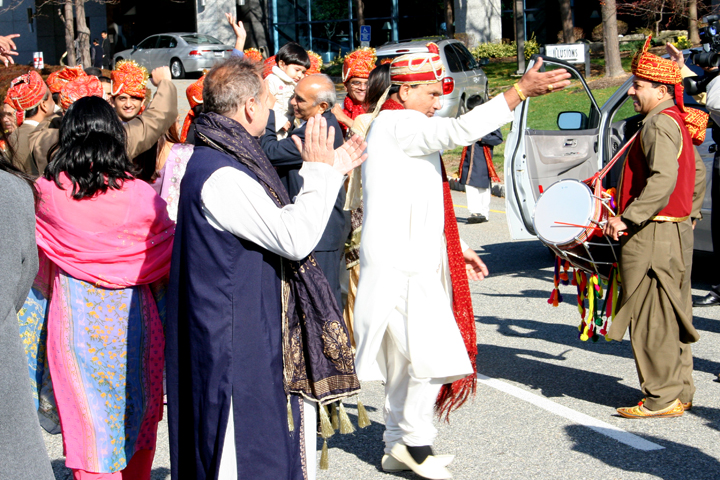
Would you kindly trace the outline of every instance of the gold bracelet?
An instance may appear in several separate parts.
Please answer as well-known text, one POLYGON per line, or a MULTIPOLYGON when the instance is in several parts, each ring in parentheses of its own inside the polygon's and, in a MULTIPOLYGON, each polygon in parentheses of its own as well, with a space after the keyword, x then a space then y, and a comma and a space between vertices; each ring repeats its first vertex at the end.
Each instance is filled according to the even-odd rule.
POLYGON ((523 93, 520 88, 518 83, 515 83, 513 86, 517 93, 521 101, 525 101, 527 98, 523 93))

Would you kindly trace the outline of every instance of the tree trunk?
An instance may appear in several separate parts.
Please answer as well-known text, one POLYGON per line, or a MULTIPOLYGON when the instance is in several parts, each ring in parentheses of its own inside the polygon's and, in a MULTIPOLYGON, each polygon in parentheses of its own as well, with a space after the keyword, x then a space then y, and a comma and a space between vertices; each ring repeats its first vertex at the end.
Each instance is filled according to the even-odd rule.
POLYGON ((454 6, 454 0, 444 0, 445 19, 447 31, 448 38, 454 38, 454 10, 453 12, 454 6))
POLYGON ((75 7, 77 27, 80 56, 80 63, 86 68, 91 66, 90 53, 90 31, 87 26, 85 14, 84 4, 86 0, 75 0, 75 7))
POLYGON ((697 0, 689 0, 688 6, 689 22, 688 28, 689 34, 689 40, 692 44, 696 44, 700 43, 700 41, 697 22, 698 24, 697 0))
POLYGON ((604 43, 605 69, 605 77, 616 77, 624 74, 620 58, 618 34, 616 0, 605 0, 602 4, 603 37, 604 43))
POLYGON ((563 38, 565 44, 573 43, 575 42, 572 17, 571 6, 571 0, 559 0, 560 6, 560 11, 563 30, 563 38))
POLYGON ((59 12, 61 19, 65 25, 65 39, 67 54, 67 66, 75 66, 77 62, 76 58, 74 40, 74 31, 73 0, 65 0, 64 5, 64 11, 59 12))
POLYGON ((663 1, 660 6, 659 13, 658 11, 659 16, 658 19, 655 23, 655 33, 656 39, 659 35, 659 28, 660 24, 662 21, 664 6, 665 1, 663 1))
POLYGON ((357 13, 356 17, 358 21, 358 25, 361 26, 365 25, 364 12, 364 4, 363 0, 356 0, 356 5, 357 13))

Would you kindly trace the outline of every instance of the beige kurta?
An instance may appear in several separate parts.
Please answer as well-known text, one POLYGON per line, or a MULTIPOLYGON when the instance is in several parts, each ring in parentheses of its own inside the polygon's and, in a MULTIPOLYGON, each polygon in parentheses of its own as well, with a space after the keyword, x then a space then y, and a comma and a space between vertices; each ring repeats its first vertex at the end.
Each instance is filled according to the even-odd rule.
MULTIPOLYGON (((156 92, 151 103, 142 114, 124 124, 127 134, 127 146, 129 158, 132 159, 151 148, 176 120, 178 115, 177 102, 177 89, 171 80, 162 80, 158 85, 156 92)), ((41 175, 47 165, 47 159, 50 149, 58 142, 59 132, 57 122, 54 115, 42 122, 30 137, 30 143, 32 150, 32 155, 41 175)))
MULTIPOLYGON (((608 333, 610 338, 621 341, 629 325, 640 380, 646 399, 646 406, 653 411, 664 408, 678 397, 684 402, 692 401, 692 359, 689 344, 698 340, 699 336, 692 324, 692 304, 690 292, 690 274, 692 265, 693 235, 691 219, 680 222, 657 222, 652 220, 667 204, 676 184, 679 152, 683 141, 678 125, 667 115, 660 115, 661 111, 672 106, 672 100, 659 105, 648 114, 643 121, 639 138, 650 172, 646 185, 642 192, 620 215, 628 227, 628 235, 621 237, 621 252, 620 271, 623 289, 622 305, 608 333)), ((701 158, 695 149, 695 185, 692 218, 699 218, 705 190, 705 169, 701 158)))

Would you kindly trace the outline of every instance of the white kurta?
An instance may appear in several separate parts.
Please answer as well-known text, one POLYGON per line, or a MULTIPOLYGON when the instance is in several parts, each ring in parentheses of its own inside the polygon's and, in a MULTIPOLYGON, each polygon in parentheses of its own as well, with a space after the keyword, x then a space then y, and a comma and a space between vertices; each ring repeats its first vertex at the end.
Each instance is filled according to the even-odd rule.
POLYGON ((502 94, 489 102, 456 119, 434 117, 430 118, 414 110, 389 110, 381 112, 371 126, 368 137, 368 158, 362 167, 364 217, 360 256, 361 273, 354 313, 354 328, 357 347, 356 368, 359 380, 385 380, 384 362, 379 356, 389 317, 400 299, 407 299, 407 332, 410 360, 417 376, 450 382, 470 374, 473 370, 451 309, 451 296, 444 231, 444 210, 439 151, 469 145, 514 119, 502 94))
MULTIPOLYGON (((343 176, 330 166, 318 163, 305 163, 299 171, 305 183, 293 202, 281 208, 270 198, 261 184, 242 171, 229 167, 220 168, 207 179, 202 190, 203 212, 211 225, 216 229, 228 231, 239 237, 252 242, 278 255, 293 260, 301 260, 311 253, 323 234, 336 200, 337 192, 343 181, 343 176)), ((303 399, 303 408, 305 431, 305 451, 307 460, 308 480, 314 480, 316 469, 316 404, 303 399)), ((224 480, 237 478, 235 435, 225 435, 220 464, 219 479, 224 480)), ((229 415, 228 431, 234 431, 233 415, 229 415)))

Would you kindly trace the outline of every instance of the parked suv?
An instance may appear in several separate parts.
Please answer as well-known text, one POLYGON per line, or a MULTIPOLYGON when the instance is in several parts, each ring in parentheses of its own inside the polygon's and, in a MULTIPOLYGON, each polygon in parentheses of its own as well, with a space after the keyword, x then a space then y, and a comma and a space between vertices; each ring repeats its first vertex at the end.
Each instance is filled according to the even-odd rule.
POLYGON ((428 52, 427 43, 433 42, 438 45, 441 59, 445 68, 445 76, 442 80, 443 92, 442 108, 435 115, 446 117, 455 117, 467 111, 467 102, 470 97, 477 95, 484 100, 488 100, 488 81, 485 74, 467 48, 459 40, 438 38, 417 39, 388 43, 376 49, 376 54, 379 62, 388 58, 394 58, 403 54, 428 52))
MULTIPOLYGON (((561 60, 541 55, 546 71, 562 67, 572 74, 572 80, 581 84, 582 88, 566 95, 571 101, 544 103, 541 108, 533 104, 537 99, 528 99, 515 109, 515 117, 505 145, 506 212, 512 239, 533 238, 536 234, 533 224, 536 203, 542 192, 559 180, 568 179, 584 180, 590 177, 603 167, 637 130, 643 117, 634 111, 632 98, 627 95, 633 78, 632 76, 600 107, 580 72, 573 66, 561 60)), ((707 188, 701 212, 703 219, 694 230, 694 250, 712 252, 710 224, 712 215, 711 208, 711 176, 714 152, 717 147, 708 127, 704 143, 696 148, 705 163, 707 188)), ((606 189, 616 185, 623 162, 620 158, 604 181, 606 189)), ((686 94, 683 99, 686 106, 706 111, 705 107, 686 94)), ((687 66, 702 76, 703 71, 694 65, 687 66)), ((533 57, 527 68, 533 65, 537 57, 533 57)))

